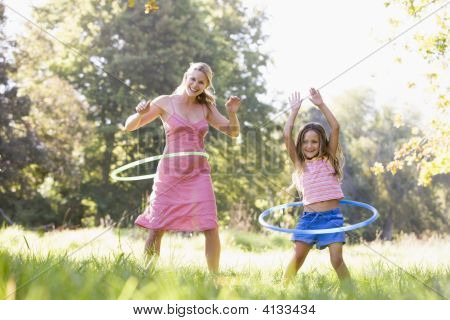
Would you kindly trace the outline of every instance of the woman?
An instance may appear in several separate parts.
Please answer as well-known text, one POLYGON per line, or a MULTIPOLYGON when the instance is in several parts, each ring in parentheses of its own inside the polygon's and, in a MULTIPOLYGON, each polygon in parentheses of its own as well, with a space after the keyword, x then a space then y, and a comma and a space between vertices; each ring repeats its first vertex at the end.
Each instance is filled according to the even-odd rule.
MULTIPOLYGON (((208 267, 211 272, 218 272, 220 256, 220 241, 218 232, 217 213, 216 203, 210 173, 210 167, 206 158, 198 155, 190 155, 164 158, 160 160, 149 201, 147 209, 136 220, 136 225, 149 229, 149 233, 145 248, 147 263, 151 263, 154 257, 159 256, 162 237, 165 231, 202 231, 205 235, 205 253, 208 267)), ((137 113, 128 118, 125 125, 126 130, 132 131, 160 117, 163 123, 166 135, 166 144, 164 153, 195 152, 205 152, 204 145, 204 139, 208 131, 209 125, 232 137, 238 137, 240 130, 238 119, 236 114, 240 106, 240 98, 233 96, 229 98, 226 104, 229 120, 218 111, 215 102, 215 98, 211 91, 213 87, 212 80, 213 74, 211 68, 206 63, 192 63, 185 73, 182 82, 172 95, 164 95, 148 102, 139 104, 136 108, 137 113)))

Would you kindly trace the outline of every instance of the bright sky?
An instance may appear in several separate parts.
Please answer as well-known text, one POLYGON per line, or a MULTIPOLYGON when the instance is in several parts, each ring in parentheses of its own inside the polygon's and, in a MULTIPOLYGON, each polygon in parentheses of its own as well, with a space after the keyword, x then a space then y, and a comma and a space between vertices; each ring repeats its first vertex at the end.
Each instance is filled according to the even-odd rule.
MULTIPOLYGON (((267 69, 266 76, 269 95, 264 99, 269 100, 280 92, 279 101, 286 103, 288 94, 296 89, 305 94, 310 86, 320 87, 380 47, 392 38, 414 24, 415 20, 406 16, 402 11, 384 7, 384 1, 376 0, 343 0, 339 1, 327 0, 301 1, 283 0, 243 0, 248 6, 264 8, 269 15, 269 20, 264 29, 270 37, 265 48, 270 52, 275 62, 267 69), (389 23, 389 18, 405 18, 403 23, 395 31, 389 23)), ((414 33, 434 28, 434 22, 431 18, 426 20, 394 42, 371 56, 354 68, 323 88, 321 92, 324 97, 332 98, 341 94, 346 90, 362 86, 370 87, 375 91, 378 105, 389 103, 399 107, 399 109, 412 107, 418 110, 426 100, 422 89, 427 85, 421 80, 427 66, 423 59, 411 54, 406 54, 399 49, 403 41, 412 40, 414 33), (407 82, 417 82, 417 87, 412 90, 407 88, 407 82), (402 52, 402 65, 393 61, 402 52)), ((432 4, 427 13, 438 7, 432 4)))
MULTIPOLYGON (((289 93, 296 90, 306 94, 308 87, 320 87, 386 43, 391 38, 417 22, 400 11, 393 8, 384 8, 384 0, 301 0, 242 0, 246 6, 264 8, 269 17, 263 31, 270 36, 264 48, 270 54, 274 62, 264 71, 267 85, 268 94, 260 98, 267 103, 274 99, 276 108, 285 105, 289 93), (395 30, 389 23, 389 18, 402 18, 402 24, 395 30)), ((403 112, 407 109, 420 110, 427 100, 424 90, 427 84, 423 82, 423 75, 426 71, 426 63, 417 56, 400 51, 401 44, 405 41, 412 42, 413 34, 434 28, 434 20, 430 18, 420 24, 397 41, 375 53, 360 64, 320 90, 327 102, 349 89, 360 87, 369 87, 375 91, 377 105, 388 103, 403 112), (393 62, 400 52, 403 60, 402 64, 393 62), (407 88, 407 82, 417 82, 416 88, 412 89, 407 88)), ((30 5, 41 3, 45 0, 8 0, 4 2, 30 18, 30 5)), ((10 28, 18 29, 22 19, 7 9, 10 28)), ((428 13, 444 3, 440 2, 429 6, 428 13)), ((159 5, 164 5, 162 0, 159 5)))

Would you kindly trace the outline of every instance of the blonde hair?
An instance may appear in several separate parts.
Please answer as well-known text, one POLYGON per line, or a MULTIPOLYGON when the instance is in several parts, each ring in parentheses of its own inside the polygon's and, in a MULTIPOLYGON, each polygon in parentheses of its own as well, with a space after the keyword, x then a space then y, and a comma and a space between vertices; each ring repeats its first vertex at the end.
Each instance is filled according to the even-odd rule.
POLYGON ((298 157, 300 161, 300 168, 298 168, 301 174, 304 171, 306 160, 302 147, 305 134, 309 131, 313 131, 317 133, 319 137, 319 152, 318 157, 322 159, 328 159, 335 171, 334 175, 337 176, 338 180, 342 180, 343 176, 343 167, 345 162, 341 147, 339 143, 337 149, 335 156, 330 152, 329 145, 329 141, 326 134, 325 130, 321 124, 312 122, 303 126, 299 132, 296 143, 296 150, 298 157))
POLYGON ((205 88, 201 94, 196 97, 198 103, 206 105, 208 108, 215 104, 216 99, 214 93, 214 89, 212 81, 213 75, 212 69, 208 64, 201 62, 195 63, 190 63, 190 67, 188 69, 184 74, 183 79, 180 85, 175 89, 174 93, 180 94, 185 90, 185 86, 187 81, 187 77, 189 73, 195 70, 202 72, 206 77, 208 82, 205 88))

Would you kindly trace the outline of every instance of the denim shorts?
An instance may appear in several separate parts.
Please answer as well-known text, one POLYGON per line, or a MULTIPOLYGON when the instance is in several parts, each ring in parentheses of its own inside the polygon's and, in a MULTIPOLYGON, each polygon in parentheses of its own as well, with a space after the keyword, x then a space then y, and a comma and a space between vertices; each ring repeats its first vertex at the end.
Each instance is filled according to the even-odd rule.
MULTIPOLYGON (((343 217, 339 207, 328 211, 316 212, 304 212, 300 218, 296 226, 296 230, 307 230, 324 229, 342 227, 343 225, 343 217)), ((291 240, 294 241, 300 241, 310 245, 316 244, 317 249, 323 249, 332 243, 345 243, 345 232, 336 232, 338 233, 316 234, 293 234, 291 240)))

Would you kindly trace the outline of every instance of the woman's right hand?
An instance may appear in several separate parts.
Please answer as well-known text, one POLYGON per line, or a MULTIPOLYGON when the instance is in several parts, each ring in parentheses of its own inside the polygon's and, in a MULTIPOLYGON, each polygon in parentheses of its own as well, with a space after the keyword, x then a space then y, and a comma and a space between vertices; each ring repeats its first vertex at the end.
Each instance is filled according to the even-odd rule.
POLYGON ((135 109, 137 113, 142 116, 143 115, 149 111, 150 109, 151 100, 147 101, 141 101, 135 109))
POLYGON ((298 112, 301 106, 303 99, 302 100, 300 94, 298 91, 294 91, 289 98, 289 102, 291 110, 291 112, 298 112))

